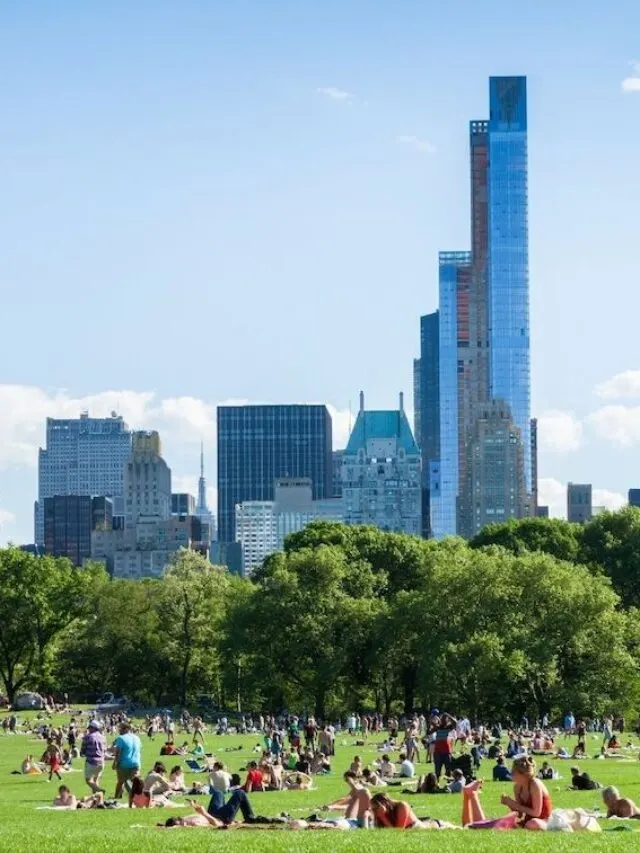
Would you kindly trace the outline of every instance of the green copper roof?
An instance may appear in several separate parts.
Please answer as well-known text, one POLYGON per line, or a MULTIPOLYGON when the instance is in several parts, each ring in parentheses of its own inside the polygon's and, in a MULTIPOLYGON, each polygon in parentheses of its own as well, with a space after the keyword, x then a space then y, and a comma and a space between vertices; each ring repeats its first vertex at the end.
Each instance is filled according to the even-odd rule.
POLYGON ((408 454, 419 454, 419 450, 413 436, 412 431, 405 413, 399 410, 383 410, 381 411, 360 411, 350 436, 345 453, 350 454, 356 454, 360 448, 366 448, 366 442, 371 439, 396 437, 398 441, 398 449, 402 448, 408 454))

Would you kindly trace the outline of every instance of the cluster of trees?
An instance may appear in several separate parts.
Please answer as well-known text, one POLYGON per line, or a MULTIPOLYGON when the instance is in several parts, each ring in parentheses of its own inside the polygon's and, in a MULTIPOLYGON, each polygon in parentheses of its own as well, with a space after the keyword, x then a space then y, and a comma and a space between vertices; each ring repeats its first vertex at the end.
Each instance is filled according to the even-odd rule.
POLYGON ((318 522, 289 537, 284 552, 270 556, 251 580, 237 579, 191 552, 179 552, 161 580, 142 581, 110 580, 98 566, 75 570, 65 559, 37 558, 12 548, 0 551, 0 677, 9 696, 26 687, 90 698, 108 688, 147 704, 190 704, 205 693, 222 708, 311 710, 322 718, 353 709, 375 708, 383 712, 437 705, 451 707, 482 720, 558 713, 568 707, 581 714, 635 713, 640 707, 640 510, 629 509, 600 516, 582 528, 557 520, 531 519, 490 526, 468 544, 456 538, 439 543, 370 528, 318 522))

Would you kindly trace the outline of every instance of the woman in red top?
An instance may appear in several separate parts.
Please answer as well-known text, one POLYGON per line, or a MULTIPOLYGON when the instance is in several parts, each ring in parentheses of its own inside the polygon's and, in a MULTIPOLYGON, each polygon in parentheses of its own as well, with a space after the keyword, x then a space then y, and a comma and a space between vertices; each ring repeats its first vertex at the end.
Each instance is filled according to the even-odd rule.
POLYGON ((253 761, 248 764, 248 772, 244 787, 245 792, 248 793, 259 791, 264 791, 264 779, 262 771, 258 769, 257 762, 253 761))
POLYGON ((413 828, 420 824, 419 820, 415 815, 409 804, 403 801, 394 801, 387 795, 383 793, 377 793, 371 800, 371 810, 374 816, 376 826, 383 828, 406 829, 413 828))

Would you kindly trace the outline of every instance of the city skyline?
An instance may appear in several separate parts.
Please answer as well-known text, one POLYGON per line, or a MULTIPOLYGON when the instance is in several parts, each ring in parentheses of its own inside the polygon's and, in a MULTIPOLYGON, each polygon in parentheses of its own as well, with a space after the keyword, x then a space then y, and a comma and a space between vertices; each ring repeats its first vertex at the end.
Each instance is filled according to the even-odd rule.
POLYGON ((5 330, 0 346, 4 385, 0 386, 0 541, 30 541, 38 446, 43 445, 45 417, 106 416, 113 408, 137 428, 160 429, 180 490, 197 493, 199 442, 204 439, 209 481, 215 483, 215 405, 240 397, 250 403, 331 402, 337 448, 346 441, 349 400, 353 412, 360 387, 372 407, 383 407, 402 387, 409 401, 416 318, 437 308, 437 250, 467 244, 466 121, 484 111, 486 78, 493 73, 526 73, 530 82, 532 361, 533 413, 539 420, 541 503, 566 512, 566 481, 594 483, 593 505, 621 501, 636 483, 634 464, 640 436, 640 377, 633 345, 639 297, 635 291, 636 147, 640 119, 639 32, 640 8, 626 1, 596 12, 581 31, 549 10, 513 10, 503 1, 467 6, 462 27, 456 9, 427 10, 404 0, 387 10, 382 4, 325 4, 322 15, 341 14, 334 29, 308 9, 291 18, 284 3, 270 3, 268 22, 257 4, 252 19, 230 8, 206 11, 186 0, 179 12, 161 0, 144 43, 138 39, 143 13, 118 1, 100 12, 61 5, 57 16, 4 10, 0 64, 15 86, 5 95, 4 204, 0 210, 6 242, 3 265, 5 330), (153 341, 158 358, 135 358, 131 354, 149 332, 164 332, 181 361, 162 359, 162 338, 153 341), (215 380, 206 384, 190 364, 213 364, 215 380), (193 335, 206 314, 212 335, 193 335), (122 51, 116 64, 110 48, 116 35, 122 51), (91 358, 99 339, 109 358, 91 358), (373 339, 386 305, 384 336, 373 339))

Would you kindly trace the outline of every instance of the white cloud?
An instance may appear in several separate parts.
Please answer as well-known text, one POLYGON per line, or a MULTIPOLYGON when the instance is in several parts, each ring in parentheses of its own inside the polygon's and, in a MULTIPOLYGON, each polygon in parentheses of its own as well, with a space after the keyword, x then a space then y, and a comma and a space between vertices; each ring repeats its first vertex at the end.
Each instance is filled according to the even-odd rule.
POLYGON ((433 144, 414 135, 401 135, 396 138, 398 143, 412 149, 413 151, 424 154, 434 154, 437 149, 433 144))
POLYGON ((640 93, 640 62, 636 61, 630 62, 630 65, 632 70, 630 75, 623 80, 621 86, 623 92, 628 93, 640 93))
POLYGON ((11 525, 15 522, 16 518, 14 513, 8 511, 0 508, 0 529, 6 525, 11 525))
POLYGON ((625 447, 629 447, 640 442, 640 406, 609 405, 602 408, 590 414, 587 420, 599 437, 625 447))
POLYGON ((539 478, 538 483, 538 504, 542 506, 549 506, 549 516, 559 518, 566 518, 566 496, 567 492, 566 485, 553 478, 539 478))
POLYGON ((596 386, 595 391, 596 395, 604 399, 635 398, 640 397, 640 370, 628 370, 618 374, 596 386))
MULTIPOLYGON (((538 505, 548 505, 550 517, 567 518, 567 486, 555 478, 540 478, 538 482, 538 505)), ((628 503, 622 494, 605 489, 592 488, 592 507, 604 507, 610 510, 617 510, 628 503)))
POLYGON ((332 86, 326 87, 317 87, 316 92, 332 100, 342 102, 349 102, 354 99, 354 95, 348 91, 332 86))
POLYGON ((583 433, 582 423, 571 413, 558 410, 549 410, 538 416, 538 444, 540 449, 544 451, 559 452, 563 453, 576 450, 581 446, 583 433))
POLYGON ((592 489, 592 505, 595 507, 604 507, 610 510, 615 510, 619 509, 627 504, 627 500, 622 494, 604 489, 592 489))

